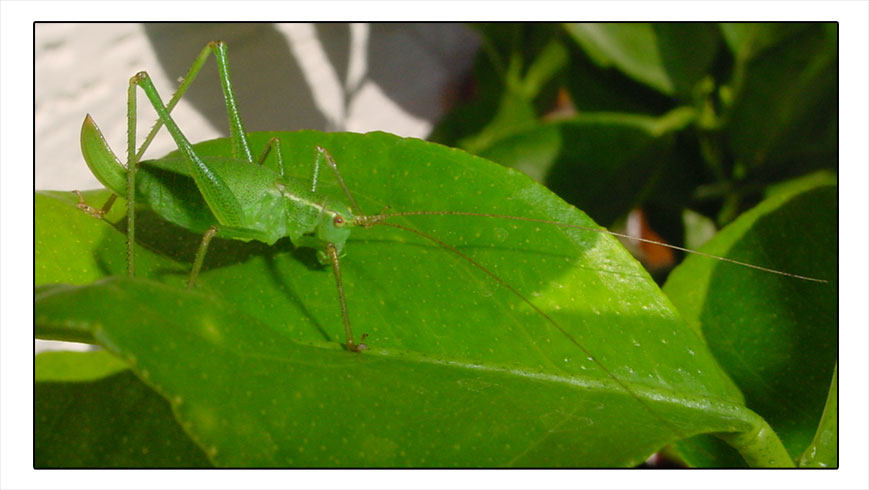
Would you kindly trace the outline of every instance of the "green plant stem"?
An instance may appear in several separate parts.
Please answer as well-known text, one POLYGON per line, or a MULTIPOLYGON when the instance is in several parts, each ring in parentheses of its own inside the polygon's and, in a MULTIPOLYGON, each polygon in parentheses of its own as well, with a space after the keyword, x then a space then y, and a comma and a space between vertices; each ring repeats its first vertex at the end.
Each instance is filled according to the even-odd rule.
POLYGON ((734 433, 722 433, 717 435, 737 450, 749 465, 754 468, 792 468, 796 465, 771 427, 762 418, 758 417, 759 423, 753 431, 734 433))

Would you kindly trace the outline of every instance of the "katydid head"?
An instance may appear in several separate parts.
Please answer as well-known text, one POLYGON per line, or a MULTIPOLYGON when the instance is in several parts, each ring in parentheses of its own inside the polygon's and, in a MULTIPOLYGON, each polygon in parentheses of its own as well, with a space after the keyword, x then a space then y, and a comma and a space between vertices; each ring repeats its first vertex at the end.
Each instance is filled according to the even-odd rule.
POLYGON ((343 203, 335 201, 324 204, 316 233, 317 237, 325 242, 334 244, 338 253, 342 254, 344 246, 351 233, 351 230, 355 223, 355 218, 348 206, 343 203))
POLYGON ((334 249, 335 255, 339 258, 345 255, 343 250, 347 239, 349 238, 354 221, 353 215, 347 207, 341 203, 336 203, 328 206, 323 205, 320 212, 320 217, 315 232, 316 238, 326 245, 326 249, 318 249, 316 255, 319 262, 324 265, 334 264, 331 257, 326 252, 330 247, 334 249))

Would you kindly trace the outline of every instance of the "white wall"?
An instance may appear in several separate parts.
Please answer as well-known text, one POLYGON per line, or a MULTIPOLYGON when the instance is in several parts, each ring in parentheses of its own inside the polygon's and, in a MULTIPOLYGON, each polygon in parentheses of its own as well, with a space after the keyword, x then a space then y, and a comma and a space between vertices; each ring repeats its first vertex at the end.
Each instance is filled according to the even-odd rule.
MULTIPOLYGON (((405 136, 425 137, 445 109, 470 66, 479 41, 466 26, 454 24, 36 24, 35 30, 35 189, 80 190, 100 187, 81 159, 78 137, 84 115, 91 114, 118 155, 125 154, 127 81, 140 70, 148 71, 164 99, 168 99, 207 40, 226 40, 241 113, 248 131, 311 129, 364 132, 382 130, 405 136)), ((227 135, 226 118, 214 64, 211 59, 173 114, 191 142, 227 135)), ((139 142, 156 117, 143 96, 139 96, 139 142)), ((146 157, 159 157, 175 147, 166 132, 154 142, 146 157)))

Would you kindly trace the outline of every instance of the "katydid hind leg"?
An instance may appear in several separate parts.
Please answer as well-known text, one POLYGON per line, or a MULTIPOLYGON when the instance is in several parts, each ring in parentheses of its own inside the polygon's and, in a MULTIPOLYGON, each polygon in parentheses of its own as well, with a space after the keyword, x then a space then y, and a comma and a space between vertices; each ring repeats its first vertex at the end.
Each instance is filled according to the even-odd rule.
MULTIPOLYGON (((212 43, 210 43, 202 49, 173 95, 166 105, 167 112, 171 113, 174 108, 186 92, 189 87, 194 81, 204 65, 208 57, 213 51, 212 43)), ((163 125, 163 120, 158 118, 146 136, 136 154, 137 158, 141 160, 145 152, 150 145, 159 130, 163 125)))
MULTIPOLYGON (((146 72, 141 72, 131 78, 128 88, 127 120, 127 270, 130 277, 135 276, 135 203, 136 199, 135 184, 138 162, 161 126, 165 125, 192 168, 194 180, 220 223, 232 226, 241 225, 242 209, 227 185, 198 158, 189 142, 171 118, 170 113, 200 71, 211 51, 215 55, 228 114, 234 157, 253 163, 245 131, 238 110, 230 77, 225 44, 221 42, 210 42, 199 54, 181 85, 170 100, 168 105, 164 105, 146 72), (135 88, 138 84, 143 89, 159 116, 138 152, 136 148, 137 106, 135 88)), ((80 201, 78 208, 100 218, 110 209, 115 200, 110 198, 100 211, 80 201)))
MULTIPOLYGON (((210 54, 219 51, 213 41, 203 48, 197 57, 180 85, 166 105, 166 112, 171 113, 186 91, 196 78, 210 54)), ((163 119, 158 118, 145 138, 137 151, 133 155, 128 148, 127 181, 135 181, 135 177, 130 178, 130 163, 140 161, 159 130, 163 125, 163 119)), ((109 197, 102 207, 98 209, 86 203, 78 191, 74 191, 79 198, 77 207, 88 214, 101 219, 110 211, 118 196, 114 194, 109 197)), ((129 97, 132 97, 132 89, 128 93, 128 108, 127 112, 128 128, 128 145, 135 144, 134 131, 137 125, 137 116, 135 110, 135 101, 130 102, 129 97)), ((133 204, 136 196, 128 191, 126 198, 133 197, 133 204)), ((133 222, 128 224, 128 229, 134 230, 134 217, 133 222)), ((128 245, 128 258, 133 253, 128 245)), ((221 52, 221 58, 225 59, 225 53, 221 52)), ((235 95, 229 93, 233 100, 235 95)))
POLYGON ((321 165, 323 158, 323 152, 320 147, 317 147, 317 154, 314 160, 314 164, 312 176, 311 181, 311 192, 316 193, 319 182, 319 178, 321 165))
POLYGON ((150 78, 146 72, 140 72, 131 79, 131 87, 140 86, 145 93, 151 104, 175 141, 183 157, 190 166, 192 176, 199 191, 221 226, 222 225, 238 227, 243 225, 243 211, 240 204, 232 191, 222 178, 218 175, 197 155, 188 139, 184 135, 167 110, 150 78))
POLYGON ((226 44, 220 41, 210 42, 209 46, 214 54, 218 69, 219 76, 226 106, 229 121, 230 131, 230 135, 234 158, 240 159, 252 163, 254 162, 247 136, 239 112, 232 84, 228 61, 228 57, 226 44))
MULTIPOLYGON (((166 105, 167 113, 171 112, 201 71, 210 54, 214 54, 225 102, 228 117, 233 153, 234 158, 253 163, 250 147, 239 112, 237 103, 229 72, 227 50, 225 43, 218 41, 211 41, 202 49, 176 91, 166 105)), ((158 118, 137 153, 137 157, 141 159, 145 151, 164 123, 163 118, 158 118)))
POLYGON ((134 258, 135 240, 135 200, 136 190, 135 181, 138 168, 138 162, 136 152, 136 131, 137 115, 136 88, 138 76, 134 76, 130 79, 128 87, 127 116, 127 197, 127 242, 128 276, 135 277, 135 262, 134 258))
POLYGON ((87 204, 79 191, 73 191, 80 200, 75 206, 94 217, 101 218, 110 210, 118 194, 125 194, 127 205, 126 215, 127 221, 127 273, 129 277, 135 277, 135 213, 136 197, 135 186, 138 161, 136 150, 136 132, 137 116, 136 87, 139 76, 131 77, 128 85, 127 104, 127 155, 125 169, 120 163, 106 142, 102 134, 88 114, 82 126, 82 151, 86 161, 96 177, 115 193, 106 202, 100 210, 87 204))

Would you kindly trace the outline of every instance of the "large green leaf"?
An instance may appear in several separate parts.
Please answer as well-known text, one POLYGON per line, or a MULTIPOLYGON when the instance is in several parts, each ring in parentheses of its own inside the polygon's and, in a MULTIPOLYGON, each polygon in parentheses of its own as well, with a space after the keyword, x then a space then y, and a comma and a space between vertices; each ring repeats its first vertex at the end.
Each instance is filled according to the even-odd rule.
POLYGON ((48 352, 37 355, 35 359, 34 420, 34 466, 38 468, 185 467, 211 467, 205 455, 188 437, 174 419, 168 402, 137 379, 124 362, 103 351, 90 352, 48 352))
POLYGON ((598 66, 578 43, 568 43, 570 57, 565 79, 565 87, 569 93, 572 104, 580 112, 621 112, 637 114, 660 115, 676 106, 674 99, 644 84, 638 82, 619 71, 598 66))
MULTIPOLYGON (((394 220, 439 237, 502 278, 501 285, 462 258, 408 231, 384 227, 355 230, 341 264, 350 317, 357 335, 368 332, 370 350, 360 355, 342 350, 341 316, 332 271, 320 267, 309 250, 295 250, 284 240, 272 247, 215 239, 196 289, 183 290, 184 276, 146 267, 137 279, 107 279, 89 286, 46 288, 36 300, 36 331, 88 331, 97 341, 130 363, 137 375, 169 401, 180 422, 217 465, 229 466, 619 466, 636 464, 666 443, 701 432, 755 432, 765 424, 742 406, 739 393, 718 367, 700 338, 680 318, 640 266, 610 237, 593 232, 484 217, 428 216, 394 220), (534 310, 503 284, 528 297, 541 311, 534 310)), ((299 177, 310 177, 316 144, 330 150, 364 211, 457 210, 519 215, 594 226, 590 220, 523 175, 453 149, 379 133, 366 134, 252 133, 253 148, 261 148, 271 136, 281 136, 284 165, 299 177)), ((199 238, 159 220, 139 219, 138 242, 160 256, 191 261, 199 238)), ((78 253, 102 255, 102 245, 81 240, 70 244, 42 240, 42 247, 86 245, 78 253)), ((226 140, 196 146, 205 155, 226 151, 226 140)), ((122 231, 102 222, 109 231, 106 248, 125 240, 122 231)), ((342 199, 341 192, 326 181, 321 190, 333 199, 342 199)), ((49 208, 62 221, 63 206, 49 208)), ((69 216, 81 211, 67 204, 69 216)))
POLYGON ((768 48, 785 41, 790 37, 813 28, 811 23, 784 23, 721 23, 720 28, 725 42, 734 57, 740 60, 749 60, 768 48))
MULTIPOLYGON (((811 441, 824 408, 837 355, 837 189, 833 177, 813 176, 783 187, 721 232, 702 249, 706 252, 830 281, 818 283, 756 271, 695 257, 690 258, 672 273, 664 289, 687 321, 701 331, 716 357, 745 394, 747 405, 765 418, 780 436, 792 458, 796 458, 811 441)), ((707 461, 708 453, 718 453, 707 448, 694 462, 707 461)))

